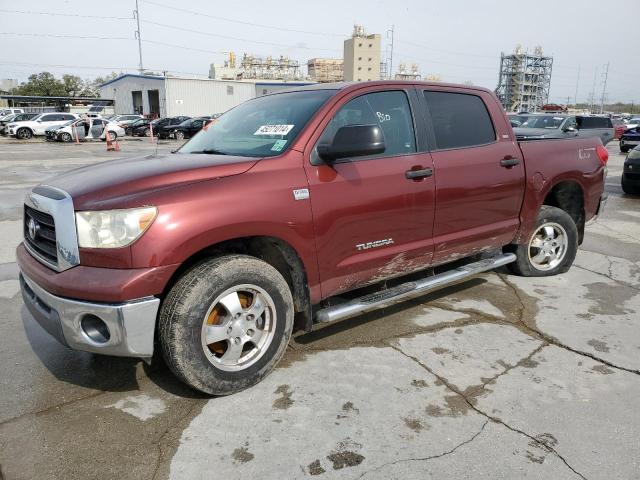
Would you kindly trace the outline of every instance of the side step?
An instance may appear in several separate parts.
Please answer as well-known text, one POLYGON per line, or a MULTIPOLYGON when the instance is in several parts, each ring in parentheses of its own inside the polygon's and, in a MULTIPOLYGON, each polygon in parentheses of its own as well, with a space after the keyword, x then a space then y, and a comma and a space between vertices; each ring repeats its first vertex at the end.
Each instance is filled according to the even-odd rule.
POLYGON ((315 321, 322 323, 340 320, 391 305, 400 301, 425 294, 466 279, 480 273, 497 268, 515 261, 517 257, 512 253, 506 253, 472 263, 432 276, 416 281, 408 282, 389 289, 366 295, 339 305, 331 306, 320 310, 316 313, 315 321))

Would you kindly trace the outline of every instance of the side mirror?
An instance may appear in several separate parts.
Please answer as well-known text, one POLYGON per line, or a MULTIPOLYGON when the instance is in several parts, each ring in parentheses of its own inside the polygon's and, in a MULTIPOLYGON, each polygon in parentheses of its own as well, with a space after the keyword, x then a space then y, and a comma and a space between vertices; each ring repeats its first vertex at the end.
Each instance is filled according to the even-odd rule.
POLYGON ((317 146, 317 151, 320 158, 329 164, 337 159, 344 158, 373 155, 383 153, 386 148, 382 129, 377 125, 349 125, 339 128, 330 144, 322 144, 317 146))
POLYGON ((576 127, 567 127, 563 129, 565 130, 563 131, 568 132, 575 132, 577 131, 576 127))

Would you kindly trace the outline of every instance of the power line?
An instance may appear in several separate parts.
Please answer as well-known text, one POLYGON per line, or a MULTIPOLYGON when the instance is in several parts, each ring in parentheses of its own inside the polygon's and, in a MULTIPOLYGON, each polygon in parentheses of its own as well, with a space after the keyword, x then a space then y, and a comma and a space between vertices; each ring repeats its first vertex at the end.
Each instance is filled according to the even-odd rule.
POLYGON ((202 49, 173 44, 162 42, 151 40, 142 40, 143 43, 147 43, 159 45, 169 47, 176 48, 193 51, 201 52, 209 54, 227 54, 227 51, 218 51, 202 49))
POLYGON ((41 33, 29 33, 7 32, 0 32, 0 35, 24 36, 31 37, 38 37, 59 38, 82 39, 112 40, 133 40, 129 37, 114 37, 92 36, 68 35, 53 34, 41 33))
POLYGON ((18 10, 0 9, 0 12, 7 13, 23 14, 32 15, 57 16, 67 17, 86 18, 100 19, 119 20, 131 20, 133 17, 124 17, 96 15, 89 15, 75 14, 52 12, 46 12, 28 11, 18 10))
POLYGON ((340 51, 342 50, 337 49, 318 48, 302 46, 296 46, 272 42, 267 42, 223 35, 197 30, 160 23, 147 20, 142 20, 142 23, 153 25, 176 30, 203 35, 216 38, 221 38, 231 40, 263 45, 276 46, 286 48, 308 50, 340 51))
POLYGON ((164 8, 201 17, 205 17, 227 22, 250 26, 262 28, 274 29, 274 30, 298 33, 328 36, 332 36, 344 38, 346 35, 334 33, 330 33, 323 31, 313 31, 293 29, 285 28, 280 26, 256 23, 238 20, 225 17, 216 16, 196 11, 175 7, 160 3, 148 0, 142 0, 143 2, 164 8))
POLYGON ((456 52, 447 50, 437 49, 423 45, 415 43, 402 40, 397 40, 397 43, 401 43, 407 45, 428 50, 435 52, 440 52, 449 54, 474 57, 487 58, 491 58, 495 60, 499 56, 487 55, 482 55, 470 53, 456 52))

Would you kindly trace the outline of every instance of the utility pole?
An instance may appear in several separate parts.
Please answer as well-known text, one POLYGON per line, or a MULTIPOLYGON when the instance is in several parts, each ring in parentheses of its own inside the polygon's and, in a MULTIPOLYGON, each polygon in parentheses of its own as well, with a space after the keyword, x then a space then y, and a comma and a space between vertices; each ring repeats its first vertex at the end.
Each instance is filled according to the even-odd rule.
POLYGON ((578 88, 580 76, 580 64, 578 67, 578 70, 576 84, 574 99, 574 103, 577 107, 578 101, 577 103, 578 88))
POLYGON ((139 73, 141 74, 144 72, 142 56, 141 38, 140 27, 139 11, 138 0, 135 0, 136 7, 134 11, 134 16, 136 20, 137 24, 137 29, 135 35, 138 41, 139 53, 139 73))
POLYGON ((390 30, 387 31, 387 37, 388 39, 390 35, 391 42, 390 43, 390 53, 389 64, 388 79, 393 79, 393 62, 394 40, 394 31, 395 27, 393 24, 390 30))
POLYGON ((590 113, 593 113, 593 111, 595 103, 595 93, 596 81, 598 72, 598 68, 596 66, 594 69, 594 74, 592 87, 589 98, 589 109, 590 113))
POLYGON ((604 78, 603 81, 603 86, 601 98, 600 113, 602 114, 604 111, 604 105, 606 94, 606 88, 608 76, 609 66, 609 61, 604 68, 603 73, 604 78))

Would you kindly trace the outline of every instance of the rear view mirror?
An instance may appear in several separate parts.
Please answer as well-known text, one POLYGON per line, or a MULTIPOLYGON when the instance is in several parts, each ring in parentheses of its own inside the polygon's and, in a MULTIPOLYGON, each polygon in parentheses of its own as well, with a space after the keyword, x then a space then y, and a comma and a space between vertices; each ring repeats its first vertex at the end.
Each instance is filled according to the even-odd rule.
POLYGON ((324 144, 318 145, 317 150, 319 157, 326 162, 330 163, 338 159, 379 154, 384 152, 386 148, 383 133, 381 129, 378 125, 349 125, 339 128, 330 144, 324 144))

